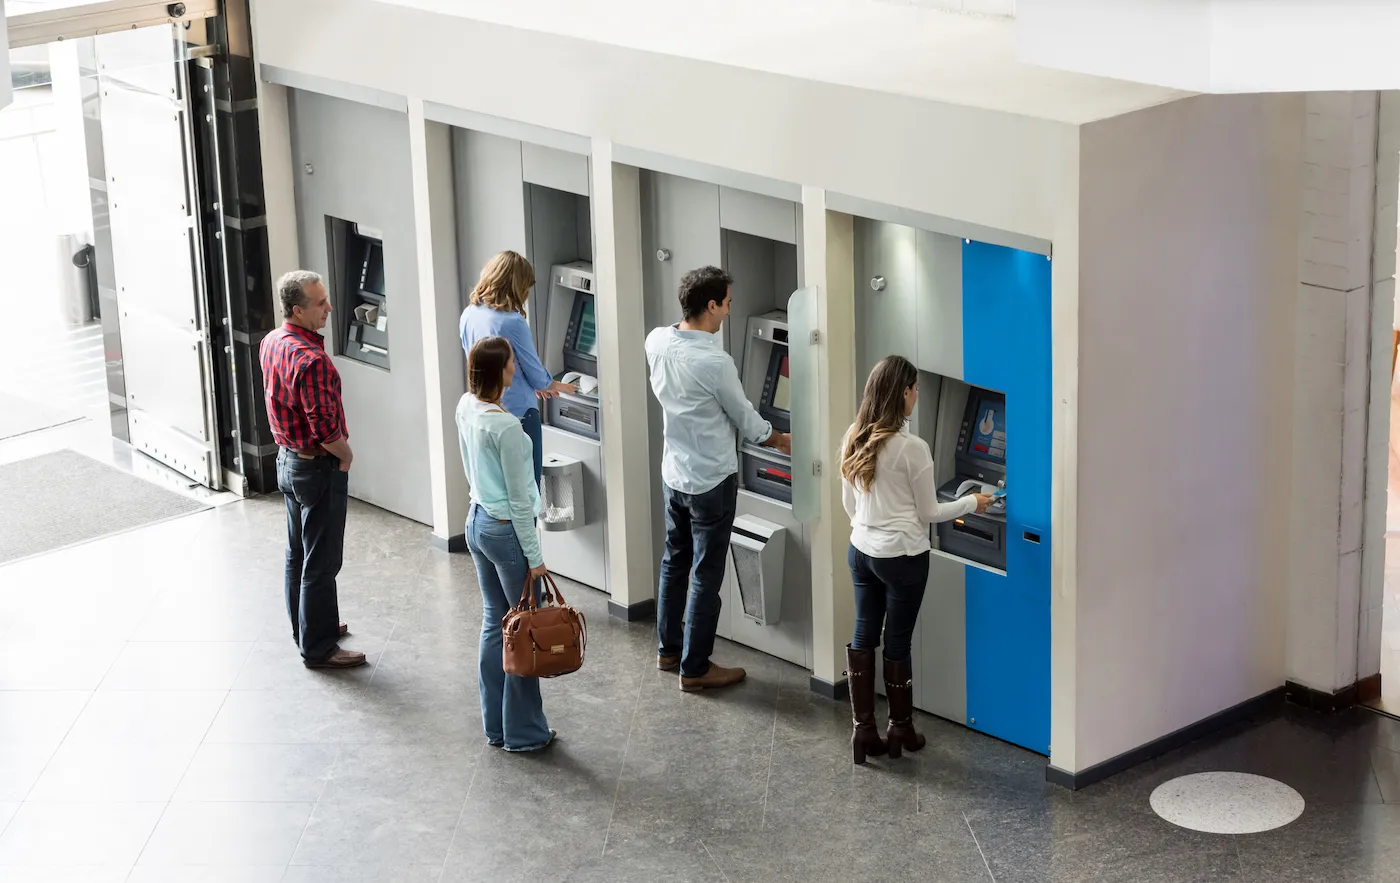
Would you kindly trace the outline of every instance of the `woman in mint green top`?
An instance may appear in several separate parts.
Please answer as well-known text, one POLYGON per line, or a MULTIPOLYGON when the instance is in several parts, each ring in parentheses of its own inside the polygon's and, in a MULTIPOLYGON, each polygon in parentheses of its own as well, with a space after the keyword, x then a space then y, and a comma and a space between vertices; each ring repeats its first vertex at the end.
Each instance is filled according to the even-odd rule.
POLYGON ((539 680, 505 674, 502 664, 502 620, 520 597, 528 578, 533 584, 546 573, 535 527, 540 501, 534 478, 532 442, 517 419, 501 406, 501 398, 514 377, 514 356, 509 342, 501 337, 486 337, 474 343, 468 355, 468 393, 462 397, 455 412, 464 467, 470 486, 471 504, 466 536, 483 598, 483 618, 479 652, 479 688, 484 730, 489 743, 510 751, 534 751, 549 745, 555 736, 543 712, 539 680))

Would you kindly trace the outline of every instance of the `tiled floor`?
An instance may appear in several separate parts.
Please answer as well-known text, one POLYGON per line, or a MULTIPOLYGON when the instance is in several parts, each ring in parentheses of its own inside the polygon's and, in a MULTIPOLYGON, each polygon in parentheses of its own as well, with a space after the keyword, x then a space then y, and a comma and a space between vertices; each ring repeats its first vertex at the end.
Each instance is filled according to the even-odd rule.
POLYGON ((749 667, 749 681, 725 694, 680 694, 674 677, 654 670, 651 626, 608 619, 602 594, 575 587, 569 597, 590 616, 590 659, 580 673, 543 684, 548 712, 561 740, 540 755, 509 755, 484 745, 474 685, 480 606, 469 557, 431 550, 426 529, 358 503, 351 507, 341 608, 355 633, 345 646, 368 651, 373 665, 340 674, 304 670, 289 638, 279 590, 283 516, 279 498, 232 503, 173 521, 0 568, 0 879, 10 883, 272 883, 468 881, 1065 881, 1297 881, 1339 883, 1400 880, 1400 723, 1364 711, 1329 720, 1293 712, 1236 731, 1075 794, 1045 784, 1043 759, 951 724, 923 718, 930 745, 918 755, 852 768, 847 752, 848 710, 808 692, 806 672, 721 641, 719 659, 749 667), (1294 825, 1263 835, 1220 837, 1177 829, 1153 815, 1147 801, 1154 786, 1178 774, 1219 769, 1253 772, 1284 780, 1307 798, 1307 810, 1294 825))

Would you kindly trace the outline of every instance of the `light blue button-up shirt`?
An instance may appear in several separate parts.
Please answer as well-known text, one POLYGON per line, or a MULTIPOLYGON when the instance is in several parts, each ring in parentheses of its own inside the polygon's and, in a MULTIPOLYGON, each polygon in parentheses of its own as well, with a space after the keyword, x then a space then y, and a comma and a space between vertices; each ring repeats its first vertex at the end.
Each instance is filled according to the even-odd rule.
POLYGON ((732 358, 724 351, 715 335, 700 331, 683 331, 672 325, 654 329, 647 337, 645 347, 652 389, 664 412, 662 478, 667 486, 682 493, 699 494, 710 490, 738 471, 735 427, 744 438, 757 443, 767 441, 773 430, 771 424, 762 418, 747 397, 732 358))

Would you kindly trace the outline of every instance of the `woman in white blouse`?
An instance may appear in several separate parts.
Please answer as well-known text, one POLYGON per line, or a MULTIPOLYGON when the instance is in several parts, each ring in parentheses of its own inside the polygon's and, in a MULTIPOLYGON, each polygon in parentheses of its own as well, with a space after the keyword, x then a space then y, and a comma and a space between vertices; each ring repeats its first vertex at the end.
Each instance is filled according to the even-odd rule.
POLYGON ((900 756, 903 749, 918 751, 926 741, 913 727, 911 643, 929 572, 929 525, 987 509, 993 497, 976 493, 946 504, 937 500, 936 476, 928 443, 908 431, 907 421, 918 399, 918 372, 912 363, 900 356, 888 356, 875 366, 867 380, 856 420, 842 441, 843 504, 853 524, 848 559, 854 585, 856 616, 854 635, 847 649, 849 688, 853 717, 852 751, 855 764, 863 764, 867 756, 900 756), (889 708, 887 739, 882 739, 875 722, 875 653, 884 632, 884 676, 889 708))

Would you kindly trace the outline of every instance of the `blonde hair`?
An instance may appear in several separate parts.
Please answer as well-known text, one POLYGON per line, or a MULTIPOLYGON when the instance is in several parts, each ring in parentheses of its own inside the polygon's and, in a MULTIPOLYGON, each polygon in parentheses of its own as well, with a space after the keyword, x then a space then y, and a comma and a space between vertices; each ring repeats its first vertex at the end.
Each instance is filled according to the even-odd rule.
POLYGON ((470 294, 469 303, 473 305, 482 305, 502 312, 514 312, 526 316, 525 304, 530 289, 535 283, 535 274, 528 260, 514 251, 503 251, 492 258, 483 268, 478 282, 470 294))
POLYGON ((872 371, 865 386, 857 416, 842 453, 841 475, 856 488, 868 491, 875 478, 878 455, 886 442, 900 432, 906 420, 904 392, 918 382, 918 372, 914 365, 901 356, 891 355, 879 362, 872 371))

